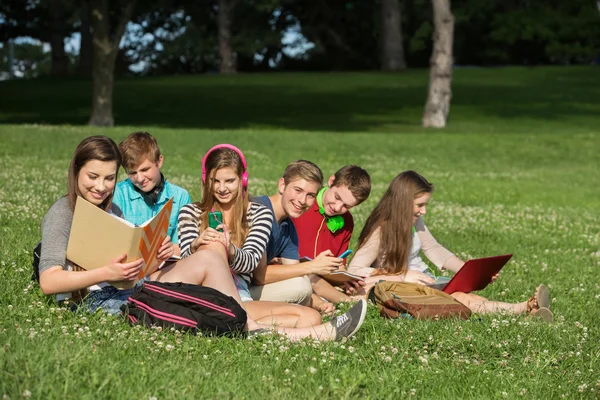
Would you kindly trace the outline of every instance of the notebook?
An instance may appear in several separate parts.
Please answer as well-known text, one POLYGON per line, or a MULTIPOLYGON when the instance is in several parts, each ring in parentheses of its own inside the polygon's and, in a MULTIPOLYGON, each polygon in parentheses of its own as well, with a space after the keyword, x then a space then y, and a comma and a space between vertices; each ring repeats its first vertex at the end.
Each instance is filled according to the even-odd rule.
MULTIPOLYGON (((331 273, 327 275, 320 275, 320 277, 324 279, 334 286, 341 285, 346 282, 359 281, 365 279, 365 277, 353 274, 343 270, 338 270, 331 273)), ((299 259, 300 263, 305 262, 312 261, 312 258, 304 256, 299 259)))
POLYGON ((467 293, 483 289, 491 282, 491 278, 502 269, 505 264, 510 260, 513 254, 506 254, 497 256, 468 260, 463 266, 452 278, 447 284, 431 285, 435 288, 449 294, 456 292, 462 292, 467 293))

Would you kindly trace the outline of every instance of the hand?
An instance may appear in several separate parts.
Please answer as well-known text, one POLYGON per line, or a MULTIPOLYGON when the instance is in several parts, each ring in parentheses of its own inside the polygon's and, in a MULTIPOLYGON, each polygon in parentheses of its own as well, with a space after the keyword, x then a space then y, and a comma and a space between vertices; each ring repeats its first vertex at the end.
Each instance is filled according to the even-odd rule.
POLYGON ((104 267, 107 272, 107 281, 115 281, 132 280, 136 279, 143 265, 144 261, 142 258, 136 260, 128 263, 123 263, 128 255, 123 254, 122 255, 112 260, 108 265, 104 267))
POLYGON ((193 241, 192 246, 192 252, 195 252, 199 247, 203 245, 207 245, 211 244, 215 242, 220 242, 220 238, 219 235, 223 235, 223 233, 216 230, 212 228, 208 227, 193 241))
POLYGON ((491 277, 491 283, 493 283, 499 278, 500 274, 501 273, 497 273, 491 277))
POLYGON ((422 285, 426 285, 435 283, 434 279, 422 272, 418 271, 407 271, 405 275, 404 276, 404 282, 421 284, 422 285))
POLYGON ((170 240, 170 236, 167 236, 163 241, 160 248, 159 249, 156 258, 160 261, 162 262, 167 260, 172 256, 173 256, 175 251, 175 247, 174 245, 170 240))
POLYGON ((215 234, 211 236, 213 242, 219 242, 223 244, 224 245, 228 245, 230 242, 230 237, 226 225, 222 224, 219 224, 215 229, 215 234))
POLYGON ((280 257, 274 257, 269 263, 269 265, 282 265, 282 258, 280 257))
POLYGON ((346 294, 350 296, 357 295, 366 285, 365 281, 361 280, 359 281, 355 281, 345 282, 344 285, 344 290, 346 294))
POLYGON ((325 302, 320 303, 322 304, 317 305, 317 311, 319 311, 321 315, 326 316, 324 315, 333 316, 334 314, 336 309, 334 304, 333 303, 325 302))
POLYGON ((318 255, 313 261, 305 263, 310 273, 320 275, 327 275, 334 271, 338 270, 343 263, 343 259, 337 258, 333 254, 330 250, 326 250, 318 255))

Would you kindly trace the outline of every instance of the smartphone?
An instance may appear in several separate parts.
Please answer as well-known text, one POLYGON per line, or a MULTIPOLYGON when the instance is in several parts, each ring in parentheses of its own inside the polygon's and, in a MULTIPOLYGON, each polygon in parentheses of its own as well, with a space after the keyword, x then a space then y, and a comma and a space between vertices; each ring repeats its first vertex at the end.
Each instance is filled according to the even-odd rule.
POLYGON ((218 225, 222 224, 222 212, 218 211, 211 211, 208 216, 209 226, 215 230, 218 225))
POLYGON ((338 256, 338 258, 343 258, 341 259, 345 258, 353 252, 351 249, 349 249, 347 250, 338 256))

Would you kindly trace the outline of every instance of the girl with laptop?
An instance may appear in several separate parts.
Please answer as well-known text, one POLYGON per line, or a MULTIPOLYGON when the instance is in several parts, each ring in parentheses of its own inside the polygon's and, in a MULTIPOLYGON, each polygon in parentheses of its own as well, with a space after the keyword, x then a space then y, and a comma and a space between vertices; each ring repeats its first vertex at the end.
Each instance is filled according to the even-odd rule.
MULTIPOLYGON (((425 285, 436 283, 420 255, 421 250, 430 261, 440 269, 446 269, 457 272, 465 263, 437 242, 425 225, 421 217, 426 214, 426 207, 432 195, 433 187, 424 177, 413 171, 404 171, 394 178, 379 202, 368 218, 360 235, 358 243, 358 249, 348 268, 349 273, 366 276, 367 290, 380 280, 407 282, 425 285)), ((476 313, 508 312, 516 314, 529 313, 551 322, 553 317, 549 307, 549 291, 545 285, 539 285, 534 294, 528 301, 517 303, 509 303, 492 301, 472 293, 455 292, 450 295, 476 313)))

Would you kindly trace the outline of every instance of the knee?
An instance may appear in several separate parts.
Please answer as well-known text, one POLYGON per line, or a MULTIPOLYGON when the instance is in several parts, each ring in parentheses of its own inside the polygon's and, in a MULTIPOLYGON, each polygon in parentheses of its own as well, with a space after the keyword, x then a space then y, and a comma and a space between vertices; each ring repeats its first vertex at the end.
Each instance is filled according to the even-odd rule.
POLYGON ((322 324, 322 318, 319 312, 311 308, 305 306, 303 307, 297 307, 300 309, 299 314, 299 321, 298 325, 305 326, 314 326, 322 324))
POLYGON ((306 276, 302 276, 304 277, 295 278, 296 281, 294 286, 296 290, 296 295, 297 297, 295 303, 299 304, 304 305, 308 304, 310 302, 313 291, 311 280, 306 276))
POLYGON ((194 264, 197 268, 202 269, 229 269, 229 268, 223 256, 218 248, 204 248, 191 255, 192 256, 188 257, 194 260, 194 264))
POLYGON ((212 244, 202 245, 195 254, 210 254, 210 257, 216 257, 220 258, 224 263, 227 259, 227 254, 224 245, 220 243, 210 243, 212 244))

